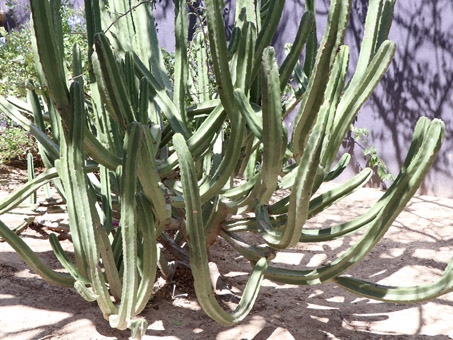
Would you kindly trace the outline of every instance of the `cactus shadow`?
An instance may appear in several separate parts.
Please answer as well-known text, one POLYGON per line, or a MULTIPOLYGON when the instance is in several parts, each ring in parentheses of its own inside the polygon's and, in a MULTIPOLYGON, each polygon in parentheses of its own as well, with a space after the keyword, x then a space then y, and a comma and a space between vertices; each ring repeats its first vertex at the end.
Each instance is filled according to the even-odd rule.
MULTIPOLYGON (((71 329, 78 325, 95 328, 98 333, 106 337, 124 340, 128 339, 125 333, 109 327, 108 322, 104 320, 100 311, 95 303, 89 303, 79 296, 74 289, 59 287, 49 284, 31 271, 15 252, 4 251, 3 247, 1 253, 2 267, 0 271, 0 322, 1 326, 0 338, 9 339, 24 339, 35 340, 52 338, 65 339, 65 336, 70 336, 71 329), (15 326, 11 325, 13 319, 15 326)), ((37 256, 55 269, 60 268, 51 250, 47 251, 36 252, 37 256)), ((41 241, 48 243, 47 239, 41 241)))
MULTIPOLYGON (((151 323, 146 336, 150 338, 169 337, 182 340, 225 339, 356 339, 449 339, 440 331, 431 336, 426 334, 424 328, 435 321, 426 304, 409 305, 377 303, 364 299, 359 299, 332 284, 309 286, 276 285, 266 281, 262 288, 256 304, 250 315, 240 324, 231 328, 226 328, 213 322, 199 307, 189 283, 179 283, 176 277, 176 290, 172 292, 172 285, 168 286, 163 294, 157 294, 142 315, 151 323), (410 335, 385 325, 396 318, 391 315, 409 312, 409 321, 417 325, 410 335)), ((96 304, 86 302, 72 289, 56 287, 31 274, 29 269, 13 251, 2 251, 2 264, 14 267, 14 275, 0 277, 0 309, 17 306, 24 307, 23 315, 29 310, 38 309, 48 318, 38 325, 25 323, 9 329, 2 327, 5 338, 38 340, 53 335, 62 339, 73 339, 77 333, 66 333, 82 324, 96 334, 97 339, 127 339, 130 333, 111 329, 102 316, 96 304)), ((451 208, 445 201, 431 202, 425 197, 416 198, 407 208, 402 219, 395 222, 393 228, 395 233, 383 239, 365 259, 348 273, 354 276, 377 281, 397 274, 401 267, 424 266, 420 273, 411 274, 415 277, 424 275, 427 269, 439 272, 445 268, 445 260, 441 257, 420 258, 420 251, 433 249, 433 245, 439 249, 451 249, 452 239, 444 236, 449 235, 453 224, 441 223, 436 227, 420 211, 421 205, 431 204, 430 210, 451 208), (396 234, 403 234, 409 237, 409 243, 397 238, 396 234), (410 225, 411 219, 418 221, 418 225, 410 225)), ((213 248, 211 254, 233 295, 220 300, 228 308, 237 303, 247 279, 250 267, 247 261, 235 253, 225 242, 219 241, 213 248)), ((324 251, 329 254, 323 261, 329 261, 355 243, 355 238, 349 236, 336 243, 311 250, 303 245, 286 253, 286 266, 305 267, 319 258, 324 251), (295 254, 303 254, 298 261, 291 260, 295 254)), ((58 264, 49 248, 42 248, 36 254, 51 266, 58 269, 58 264)), ((453 309, 453 299, 448 296, 436 299, 431 303, 449 311, 453 309)), ((351 218, 340 214, 347 207, 339 206, 331 214, 341 216, 336 220, 331 215, 318 223, 339 223, 342 218, 351 218)), ((40 238, 32 238, 29 242, 38 242, 40 238)), ((47 240, 40 240, 48 246, 47 240)), ((369 208, 365 203, 363 209, 369 208)))

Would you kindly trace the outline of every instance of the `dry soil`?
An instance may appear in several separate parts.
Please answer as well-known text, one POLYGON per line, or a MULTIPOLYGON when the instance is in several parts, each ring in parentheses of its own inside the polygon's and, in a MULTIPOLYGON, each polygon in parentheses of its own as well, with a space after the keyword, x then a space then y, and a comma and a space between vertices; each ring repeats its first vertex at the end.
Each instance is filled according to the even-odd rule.
MULTIPOLYGON (((173 280, 161 288, 142 314, 150 322, 145 339, 200 340, 272 339, 277 340, 298 339, 399 339, 453 339, 453 292, 427 303, 411 304, 389 304, 356 297, 332 284, 309 286, 278 285, 265 280, 256 304, 249 316, 239 325, 229 328, 218 325, 203 313, 196 301, 191 285, 190 274, 180 269, 173 280)), ((111 329, 94 303, 85 302, 74 290, 52 286, 31 271, 7 243, 0 243, 0 339, 17 340, 86 340, 128 339, 128 333, 111 329)), ((395 222, 385 237, 365 259, 347 273, 357 277, 392 285, 408 285, 427 283, 439 277, 453 254, 453 199, 417 195, 395 222)), ((280 253, 274 262, 282 266, 305 268, 327 263, 345 251, 360 235, 316 245, 299 244, 296 249, 280 253)), ((237 301, 250 269, 248 263, 227 244, 221 241, 212 247, 212 255, 230 288, 226 295, 232 306, 237 301)), ((309 226, 327 226, 349 220, 366 211, 382 194, 380 190, 366 188, 360 190, 311 221, 309 226)), ((23 238, 45 263, 55 268, 61 268, 52 252, 45 234, 50 230, 37 228, 39 232, 29 228, 22 234, 23 238)), ((25 181, 24 171, 2 167, 0 171, 0 200, 25 181)), ((0 218, 11 227, 20 223, 24 216, 4 215, 0 218)), ((72 249, 70 240, 64 240, 63 245, 68 250, 72 249)))

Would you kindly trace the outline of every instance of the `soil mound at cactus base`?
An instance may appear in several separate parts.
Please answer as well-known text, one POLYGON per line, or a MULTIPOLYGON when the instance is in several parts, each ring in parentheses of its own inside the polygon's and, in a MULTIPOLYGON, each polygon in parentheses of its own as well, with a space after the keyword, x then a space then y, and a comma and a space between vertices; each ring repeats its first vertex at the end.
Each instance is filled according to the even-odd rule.
MULTIPOLYGON (((273 284, 269 280, 264 283, 254 309, 242 323, 232 328, 225 328, 213 321, 200 310, 194 295, 190 273, 181 268, 176 271, 174 281, 165 284, 161 277, 156 283, 156 292, 143 314, 150 324, 145 339, 215 340, 252 339, 256 340, 319 339, 453 339, 453 292, 427 303, 406 305, 382 303, 354 296, 330 284, 311 287, 273 284)), ((0 339, 17 340, 80 340, 128 339, 129 331, 121 332, 110 328, 95 303, 88 303, 73 290, 48 284, 30 270, 8 244, 0 242, 0 339)), ((426 283, 439 277, 453 253, 453 199, 425 196, 416 196, 396 221, 386 236, 362 262, 347 273, 357 277, 391 285, 409 285, 426 283)), ((231 257, 235 253, 226 242, 219 242, 212 247, 211 254, 223 276, 223 286, 218 290, 225 305, 234 306, 246 281, 246 272, 251 267, 241 256, 231 257)), ((274 261, 283 267, 312 267, 327 263, 351 245, 360 235, 318 245, 298 244, 298 249, 280 253, 274 261)), ((318 218, 310 221, 310 227, 326 226, 349 220, 367 210, 383 194, 378 189, 364 188, 329 209, 318 218)), ((56 268, 61 268, 45 236, 52 230, 39 223, 21 233, 23 238, 45 263, 56 268)), ((0 200, 25 181, 25 172, 3 166, 0 170, 0 200)), ((19 225, 23 220, 23 216, 7 215, 0 218, 11 227, 19 225)), ((70 240, 63 240, 62 244, 67 251, 71 246, 70 240)))

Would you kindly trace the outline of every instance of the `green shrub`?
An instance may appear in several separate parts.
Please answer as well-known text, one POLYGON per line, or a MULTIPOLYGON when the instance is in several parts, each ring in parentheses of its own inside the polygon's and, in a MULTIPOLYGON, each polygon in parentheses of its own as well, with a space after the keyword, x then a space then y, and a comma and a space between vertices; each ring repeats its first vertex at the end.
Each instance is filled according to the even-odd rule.
POLYGON ((0 32, 5 39, 5 43, 0 48, 0 95, 7 97, 9 96, 24 97, 26 93, 25 88, 25 84, 29 79, 37 81, 36 75, 33 64, 33 55, 31 51, 31 46, 30 37, 31 33, 29 29, 25 29, 19 32, 15 31, 8 33, 4 28, 0 28, 0 32))
POLYGON ((35 155, 38 155, 36 140, 31 136, 22 128, 17 126, 13 126, 11 122, 8 119, 6 127, 0 127, 0 164, 26 164, 27 155, 28 151, 35 155))
MULTIPOLYGON (((33 88, 39 93, 41 92, 38 86, 39 82, 34 62, 34 57, 31 43, 32 31, 29 26, 23 26, 17 31, 8 32, 2 27, 0 33, 4 37, 4 42, 0 47, 0 96, 24 98, 28 89, 33 88)), ((27 157, 27 153, 31 152, 40 164, 36 140, 19 126, 13 126, 10 120, 6 120, 6 127, 1 129, 0 148, 0 163, 13 165, 22 167, 27 157)), ((72 49, 74 43, 82 47, 83 63, 87 66, 87 52, 86 29, 83 19, 83 14, 81 10, 74 10, 68 1, 64 1, 65 7, 61 7, 61 13, 64 51, 67 69, 71 69, 72 49)), ((14 1, 8 1, 6 5, 12 9, 19 5, 14 1)), ((3 115, 0 111, 0 120, 3 115)))
MULTIPOLYGON (((0 33, 4 38, 5 42, 0 47, 0 96, 7 97, 25 97, 27 88, 29 83, 37 84, 39 83, 34 64, 34 59, 31 42, 32 32, 30 26, 23 26, 18 31, 14 30, 8 33, 5 28, 0 28, 0 33)), ((83 17, 82 9, 74 10, 68 0, 65 0, 61 12, 63 39, 65 58, 68 62, 66 66, 69 70, 71 68, 70 61, 72 58, 72 48, 75 43, 85 49, 82 54, 86 57, 86 28, 83 20, 76 20, 83 17)), ((19 4, 12 0, 7 2, 8 7, 13 8, 19 4)))

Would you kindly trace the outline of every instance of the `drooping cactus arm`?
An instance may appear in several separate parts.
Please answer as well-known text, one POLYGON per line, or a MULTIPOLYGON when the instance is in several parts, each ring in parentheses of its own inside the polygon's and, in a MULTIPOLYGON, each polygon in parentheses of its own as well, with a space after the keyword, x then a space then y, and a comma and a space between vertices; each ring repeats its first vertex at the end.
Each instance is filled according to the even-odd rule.
MULTIPOLYGON (((347 167, 351 159, 351 154, 346 153, 341 156, 338 162, 331 170, 331 171, 326 174, 324 178, 324 182, 330 181, 338 177, 347 167)), ((279 181, 278 189, 283 190, 287 190, 293 187, 295 178, 297 174, 297 165, 296 163, 289 167, 284 168, 282 172, 287 174, 279 181)))
POLYGON ((342 273, 352 266, 358 263, 374 246, 382 237, 419 187, 422 181, 433 162, 443 140, 445 133, 445 125, 439 120, 435 119, 430 123, 423 136, 423 141, 419 148, 414 156, 408 155, 411 160, 406 169, 405 167, 384 196, 387 201, 371 224, 369 228, 359 241, 335 261, 328 265, 311 271, 295 271, 284 269, 277 269, 270 266, 266 275, 270 279, 278 282, 282 282, 300 284, 311 284, 323 282, 330 280, 342 273))
MULTIPOLYGON (((20 113, 15 106, 18 105, 13 105, 8 101, 1 97, 0 98, 0 109, 12 119, 23 127, 27 131, 37 138, 38 141, 55 159, 59 159, 59 146, 34 124, 20 113)), ((86 152, 97 162, 107 167, 112 170, 115 170, 118 165, 121 164, 121 160, 105 148, 86 127, 85 132, 84 147, 86 152)))
POLYGON ((99 141, 91 132, 88 128, 85 127, 84 150, 87 154, 93 158, 93 160, 100 164, 101 164, 110 170, 115 171, 121 163, 121 159, 115 155, 102 145, 99 141))
MULTIPOLYGON (((362 229, 369 227, 381 210, 381 206, 379 204, 375 209, 371 209, 363 215, 354 219, 354 220, 338 225, 321 229, 303 229, 298 242, 323 242, 332 240, 355 232, 362 229)), ((222 228, 227 231, 236 232, 244 231, 255 232, 259 232, 256 218, 243 218, 245 219, 234 220, 225 222, 222 224, 222 228)), ((268 217, 271 224, 275 230, 280 231, 287 221, 287 215, 283 214, 284 215, 276 215, 268 217)))
MULTIPOLYGON (((372 208, 363 215, 349 222, 344 223, 340 225, 317 230, 303 230, 299 240, 301 242, 316 242, 329 240, 352 233, 360 229, 367 228, 385 206, 389 204, 390 195, 397 186, 401 178, 406 172, 407 168, 414 157, 420 149, 423 139, 426 134, 430 124, 426 118, 422 118, 418 122, 415 129, 412 142, 405 161, 403 165, 400 173, 392 186, 379 200, 372 208)), ((269 207, 269 212, 273 214, 283 213, 287 211, 287 203, 289 200, 289 196, 269 207)), ((363 181, 367 177, 366 173, 361 173, 343 185, 345 190, 350 186, 354 187, 355 183, 361 183, 360 177, 364 175, 363 181)), ((316 210, 318 197, 310 200, 309 212, 308 217, 316 210)), ((256 225, 249 221, 245 226, 246 230, 253 231, 257 231, 256 225)), ((331 192, 327 192, 325 195, 333 199, 335 195, 331 192)), ((337 194, 341 194, 342 190, 333 189, 337 194)), ((330 198, 326 200, 327 205, 330 201, 330 198)), ((238 229, 237 225, 234 230, 238 229)), ((229 225, 226 222, 225 226, 229 225)))
POLYGON ((357 232, 357 231, 368 228, 375 220, 382 209, 382 205, 377 203, 373 208, 369 210, 364 214, 350 221, 337 225, 326 228, 313 230, 314 229, 304 229, 298 242, 323 242, 328 241, 357 232))
POLYGON ((49 235, 49 241, 54 252, 57 258, 61 264, 66 270, 76 281, 80 281, 84 284, 89 284, 89 280, 81 275, 79 271, 75 265, 71 261, 63 249, 56 235, 53 233, 49 235))
POLYGON ((330 181, 338 177, 346 168, 348 166, 351 159, 351 155, 348 153, 344 153, 341 157, 335 166, 331 169, 329 173, 327 173, 324 179, 325 183, 326 182, 330 181))
MULTIPOLYGON (((0 215, 6 213, 11 210, 18 206, 28 197, 35 192, 41 187, 46 184, 55 179, 58 178, 58 174, 55 168, 51 168, 37 176, 31 181, 29 181, 11 195, 1 201, 0 202, 0 215)), ((98 167, 87 167, 85 172, 93 172, 98 170, 98 167)))
MULTIPOLYGON (((310 201, 308 218, 311 218, 327 208, 339 200, 351 194, 366 184, 371 177, 373 173, 372 169, 366 168, 349 180, 333 189, 317 196, 310 201)), ((281 200, 269 206, 268 210, 270 214, 280 214, 288 212, 289 195, 281 200)))
MULTIPOLYGON (((247 218, 236 219, 232 220, 224 221, 221 225, 222 230, 234 233, 245 231, 256 233, 258 233, 257 221, 255 217, 245 217, 247 218)), ((287 219, 287 215, 278 215, 276 216, 269 216, 269 219, 272 226, 277 230, 281 229, 286 223, 287 219)))
POLYGON ((26 131, 31 134, 37 139, 40 144, 49 154, 53 159, 59 159, 59 146, 47 136, 45 132, 38 127, 31 121, 25 117, 20 112, 17 108, 18 102, 16 105, 12 105, 9 101, 2 97, 0 97, 0 111, 7 115, 11 119, 18 124, 26 131))
POLYGON ((256 174, 248 181, 241 185, 231 189, 226 190, 221 193, 222 197, 223 197, 230 200, 239 200, 245 196, 253 189, 257 182, 259 178, 259 174, 256 174))
POLYGON ((268 247, 257 247, 250 244, 234 233, 226 230, 221 230, 220 235, 237 251, 248 260, 253 263, 255 263, 272 251, 272 248, 268 247))
POLYGON ((28 197, 38 190, 42 186, 54 179, 58 177, 57 171, 53 168, 48 170, 47 170, 33 179, 34 180, 29 181, 19 189, 11 195, 0 201, 0 215, 6 213, 19 205, 28 197))
POLYGON ((74 279, 67 275, 56 272, 49 268, 44 264, 41 261, 27 244, 1 221, 0 222, 0 236, 17 252, 30 268, 47 281, 52 284, 65 287, 73 287, 74 279))
POLYGON ((439 296, 453 291, 453 259, 451 259, 441 278, 431 283, 417 286, 398 287, 378 284, 350 277, 346 277, 340 276, 335 279, 335 283, 350 292, 360 296, 386 302, 401 303, 415 303, 424 302, 435 298, 439 296))
MULTIPOLYGON (((342 185, 325 193, 318 196, 310 201, 308 209, 307 219, 311 218, 339 200, 350 194, 365 184, 371 176, 373 170, 369 169, 365 169, 364 171, 342 185)), ((262 235, 265 230, 264 236, 266 240, 267 236, 266 233, 270 233, 273 238, 279 239, 283 237, 286 226, 283 229, 274 227, 269 215, 270 212, 276 214, 287 213, 291 196, 288 196, 266 209, 264 206, 259 206, 255 209, 257 226, 262 235)), ((362 217, 350 223, 334 228, 329 228, 318 230, 302 230, 301 234, 298 240, 300 242, 315 242, 323 240, 329 240, 337 237, 343 233, 355 231, 369 221, 364 215, 362 217)), ((286 215, 277 217, 279 227, 287 221, 286 215)))
POLYGON ((213 295, 212 284, 210 279, 205 236, 201 214, 201 203, 197 180, 193 161, 184 139, 181 135, 177 134, 173 137, 173 142, 180 161, 181 177, 185 199, 186 219, 186 225, 187 233, 190 243, 190 257, 191 267, 194 279, 194 286, 200 304, 207 314, 213 319, 226 326, 234 324, 243 319, 251 309, 257 296, 261 282, 268 265, 268 261, 264 256, 258 261, 249 279, 240 302, 235 311, 231 314, 224 311, 218 303, 213 295))
MULTIPOLYGON (((416 191, 435 158, 445 134, 445 125, 437 119, 430 123, 426 118, 422 118, 417 126, 412 145, 408 154, 405 164, 395 182, 377 204, 366 214, 361 217, 342 226, 347 228, 368 226, 369 228, 359 241, 340 257, 329 265, 312 270, 297 270, 276 268, 270 265, 265 276, 269 279, 277 282, 295 284, 313 284, 325 282, 331 280, 359 262, 374 246, 382 237, 416 191)), ((260 255, 259 249, 245 245, 236 238, 229 237, 224 238, 236 249, 250 260, 255 261, 260 255)))
POLYGON ((255 136, 257 138, 262 142, 263 126, 262 119, 254 110, 252 106, 243 89, 238 88, 234 90, 234 97, 238 107, 239 111, 243 116, 246 122, 248 127, 255 136))
MULTIPOLYGON (((354 232, 360 229, 366 228, 376 217, 384 205, 388 201, 381 198, 373 207, 364 214, 351 221, 343 223, 339 225, 321 229, 303 229, 298 242, 319 242, 331 240, 354 232)), ((312 217, 322 209, 326 208, 335 202, 361 187, 366 183, 371 173, 370 169, 366 169, 362 173, 339 187, 318 196, 311 200, 310 203, 308 216, 312 217)), ((222 226, 224 229, 232 232, 245 231, 258 232, 257 219, 253 217, 239 219, 224 222, 222 226)), ((287 215, 276 215, 268 217, 271 224, 276 230, 280 230, 282 225, 287 222, 287 215)), ((268 208, 274 214, 278 214, 285 213, 287 206, 283 206, 275 205, 268 208)), ((286 197, 283 201, 287 202, 286 197)))

